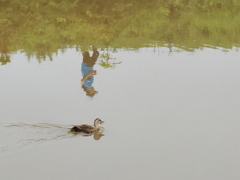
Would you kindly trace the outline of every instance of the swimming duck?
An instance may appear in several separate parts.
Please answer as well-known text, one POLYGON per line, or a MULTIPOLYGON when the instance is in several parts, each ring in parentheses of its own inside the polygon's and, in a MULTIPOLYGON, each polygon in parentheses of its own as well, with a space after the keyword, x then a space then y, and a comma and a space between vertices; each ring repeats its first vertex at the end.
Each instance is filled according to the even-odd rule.
POLYGON ((89 125, 85 124, 81 125, 76 125, 70 129, 70 132, 80 133, 80 132, 84 133, 89 134, 93 133, 101 128, 101 127, 97 125, 102 124, 105 122, 100 119, 101 118, 96 118, 94 121, 94 126, 89 125))

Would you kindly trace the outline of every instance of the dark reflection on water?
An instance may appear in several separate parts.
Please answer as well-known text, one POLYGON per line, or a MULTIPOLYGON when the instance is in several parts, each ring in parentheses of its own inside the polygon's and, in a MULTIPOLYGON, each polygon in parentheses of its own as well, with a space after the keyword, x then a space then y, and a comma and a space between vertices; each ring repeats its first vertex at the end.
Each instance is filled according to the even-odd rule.
POLYGON ((93 98, 98 92, 94 87, 93 85, 94 81, 94 76, 97 75, 97 70, 94 69, 94 65, 96 64, 99 57, 100 55, 100 60, 99 65, 100 65, 104 68, 114 68, 117 64, 121 64, 121 62, 115 62, 115 58, 111 58, 111 56, 109 52, 109 48, 106 48, 104 52, 100 54, 97 47, 95 46, 90 47, 91 51, 86 51, 82 53, 83 59, 82 57, 81 71, 83 78, 82 76, 81 82, 81 86, 87 97, 93 98))
POLYGON ((98 131, 88 135, 85 135, 77 133, 72 133, 69 131, 72 126, 73 125, 63 125, 59 124, 41 123, 34 124, 22 123, 7 123, 3 124, 4 123, 0 124, 0 133, 1 137, 0 148, 0 152, 2 152, 20 147, 27 145, 32 144, 39 142, 45 142, 47 141, 60 139, 76 137, 76 135, 89 136, 93 136, 94 140, 98 140, 103 136, 104 136, 103 132, 103 128, 101 131, 98 131))
POLYGON ((60 49, 64 52, 66 48, 76 48, 85 52, 89 46, 93 44, 99 47, 105 48, 109 47, 118 48, 133 48, 135 49, 152 46, 157 47, 161 46, 168 47, 172 46, 181 48, 185 50, 190 51, 204 47, 221 47, 230 49, 240 44, 240 34, 239 30, 240 22, 240 1, 218 0, 210 0, 192 1, 186 0, 170 1, 162 0, 140 1, 128 0, 127 2, 123 0, 113 1, 104 0, 100 1, 96 0, 88 1, 78 0, 65 1, 63 0, 56 1, 35 0, 34 2, 29 0, 19 3, 12 0, 7 1, 0 1, 0 10, 1 14, 0 21, 0 63, 3 65, 11 62, 10 55, 19 50, 24 53, 30 58, 35 55, 39 61, 49 58, 51 61, 53 58, 53 54, 58 52, 60 49))
POLYGON ((83 59, 81 67, 81 70, 83 78, 81 80, 82 85, 82 89, 86 92, 86 95, 90 97, 94 97, 95 94, 97 94, 97 92, 94 87, 93 85, 94 79, 94 75, 96 75, 98 71, 94 70, 94 66, 96 62, 99 55, 99 52, 96 47, 94 47, 92 48, 93 52, 91 57, 89 51, 83 52, 83 59))

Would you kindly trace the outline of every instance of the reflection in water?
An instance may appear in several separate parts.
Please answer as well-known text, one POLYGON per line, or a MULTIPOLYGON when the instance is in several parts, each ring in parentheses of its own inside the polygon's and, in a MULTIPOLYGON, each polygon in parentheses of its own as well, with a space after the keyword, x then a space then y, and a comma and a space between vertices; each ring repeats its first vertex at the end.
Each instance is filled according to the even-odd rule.
POLYGON ((10 55, 6 54, 1 54, 0 59, 1 65, 4 65, 11 62, 10 57, 10 55))
MULTIPOLYGON (((109 52, 109 48, 108 46, 105 50, 107 51, 105 52, 104 52, 100 55, 101 61, 100 59, 99 65, 103 67, 104 68, 114 68, 117 64, 121 64, 121 62, 115 62, 116 58, 112 58, 109 52)), ((116 52, 116 49, 112 49, 113 52, 116 52)))
POLYGON ((93 47, 93 53, 91 57, 88 51, 83 53, 83 60, 81 68, 81 70, 83 78, 81 79, 82 85, 83 90, 85 91, 87 96, 92 97, 94 97, 95 94, 97 94, 97 92, 93 86, 94 78, 93 74, 94 75, 96 75, 97 71, 93 68, 96 62, 99 55, 99 51, 98 53, 97 48, 93 47))
POLYGON ((1 65, 4 65, 11 62, 8 48, 9 44, 7 39, 5 39, 7 38, 3 36, 4 38, 2 39, 0 39, 0 55, 1 53, 0 57, 0 61, 1 65))
POLYGON ((76 135, 81 134, 79 135, 86 136, 92 136, 93 134, 93 138, 96 140, 100 140, 101 137, 105 135, 103 134, 104 128, 102 127, 100 127, 98 130, 91 132, 93 133, 88 133, 76 132, 72 131, 70 132, 76 135))
MULTIPOLYGON (((115 1, 102 0, 82 1, 84 0, 72 1, 65 1, 61 0, 55 1, 51 1, 35 0, 34 2, 29 0, 19 3, 16 1, 9 0, 7 1, 0 1, 0 9, 1 13, 0 22, 0 53, 6 53, 6 49, 9 54, 19 51, 26 53, 28 57, 36 56, 41 61, 47 58, 52 59, 53 54, 69 47, 76 47, 76 49, 81 49, 78 47, 88 46, 93 43, 99 47, 130 48, 139 48, 149 46, 162 46, 167 47, 171 43, 176 47, 191 51, 203 47, 213 47, 232 48, 235 46, 239 47, 240 40, 239 35, 240 1, 234 0, 198 0, 194 1, 186 0, 169 1, 163 0, 139 1, 132 0, 115 2, 115 1)), ((3 59, 4 64, 11 61, 3 59)))
MULTIPOLYGON (((79 134, 70 133, 69 128, 73 125, 61 125, 57 124, 41 123, 36 124, 18 123, 10 123, 6 124, 0 124, 0 133, 1 137, 0 148, 0 152, 2 152, 8 150, 13 149, 27 145, 39 142, 43 142, 51 140, 61 139, 74 137, 79 134)), ((93 135, 94 140, 98 140, 103 136, 102 131, 98 131, 98 132, 91 134, 89 134, 89 136, 93 135)))

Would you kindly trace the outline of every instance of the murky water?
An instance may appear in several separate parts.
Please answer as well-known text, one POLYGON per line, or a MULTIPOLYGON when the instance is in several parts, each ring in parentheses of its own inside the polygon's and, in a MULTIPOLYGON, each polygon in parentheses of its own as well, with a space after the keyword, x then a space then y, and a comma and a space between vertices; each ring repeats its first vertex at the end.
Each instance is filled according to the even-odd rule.
POLYGON ((0 179, 7 180, 23 179, 30 180, 56 179, 61 180, 72 179, 143 180, 147 179, 156 180, 162 179, 173 180, 218 180, 225 179, 238 180, 240 176, 240 116, 239 112, 240 102, 240 90, 239 31, 240 5, 238 1, 221 0, 201 1, 138 1, 119 2, 103 0, 83 1, 25 1, 20 3, 10 0, 0 2, 0 103, 0 179), (73 125, 84 124, 93 125, 94 118, 101 118, 105 123, 102 129, 87 136, 68 132, 73 125))

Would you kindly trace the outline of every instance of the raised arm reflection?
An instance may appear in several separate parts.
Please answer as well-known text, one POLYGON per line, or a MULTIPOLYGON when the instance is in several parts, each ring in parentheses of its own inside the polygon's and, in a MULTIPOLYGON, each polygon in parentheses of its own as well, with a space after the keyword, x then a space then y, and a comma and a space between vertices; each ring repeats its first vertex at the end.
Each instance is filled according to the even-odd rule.
POLYGON ((96 70, 94 70, 94 66, 96 62, 99 55, 99 51, 97 51, 97 48, 93 47, 93 52, 92 56, 89 55, 91 54, 87 51, 83 53, 83 60, 81 68, 81 70, 83 78, 81 80, 83 90, 85 91, 87 96, 91 97, 95 97, 94 96, 97 92, 93 86, 94 79, 94 75, 98 74, 96 70))

